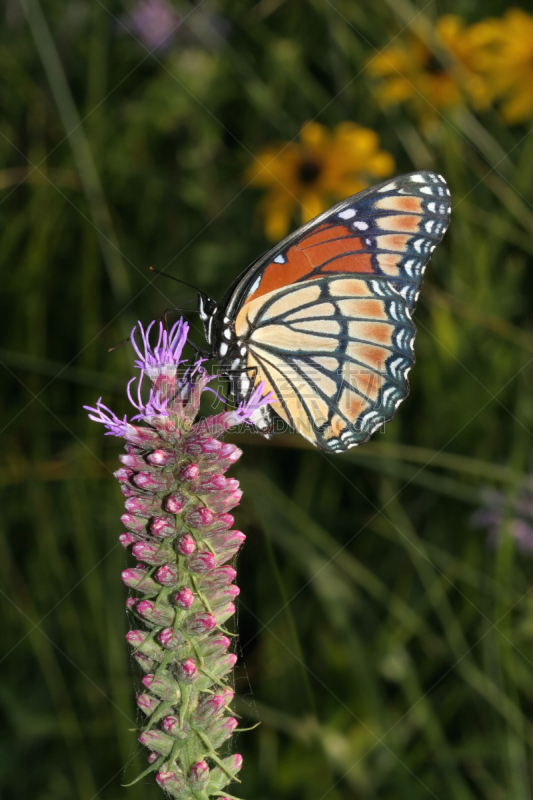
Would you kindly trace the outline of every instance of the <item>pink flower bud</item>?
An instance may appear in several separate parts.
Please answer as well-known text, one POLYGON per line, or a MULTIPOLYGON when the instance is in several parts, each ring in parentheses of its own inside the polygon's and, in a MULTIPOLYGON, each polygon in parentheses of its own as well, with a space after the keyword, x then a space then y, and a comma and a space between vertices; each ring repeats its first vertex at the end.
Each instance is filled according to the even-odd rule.
POLYGON ((175 514, 179 513, 184 508, 187 503, 187 499, 185 496, 178 493, 171 494, 165 499, 164 504, 165 509, 170 513, 175 514))
POLYGON ((193 659, 190 658, 178 663, 177 668, 178 680, 182 682, 187 683, 192 682, 197 676, 198 672, 197 667, 193 659))
POLYGON ((239 595, 240 591, 239 587, 234 584, 230 584, 225 586, 216 588, 215 591, 206 593, 207 598, 211 607, 216 608, 225 604, 233 600, 239 595))
POLYGON ((160 491, 167 488, 170 478, 160 473, 143 471, 137 473, 133 476, 132 481, 135 485, 144 490, 151 491, 160 491))
POLYGON ((120 488, 121 493, 126 497, 137 496, 139 490, 130 483, 121 483, 120 488))
POLYGON ((172 564, 166 564, 163 565, 156 571, 154 576, 156 580, 160 583, 165 586, 173 586, 177 582, 178 578, 178 573, 176 567, 172 564))
POLYGON ((128 587, 144 593, 158 592, 159 588, 156 582, 152 578, 147 577, 145 569, 133 568, 128 568, 122 572, 121 578, 128 587))
POLYGON ((183 467, 180 472, 180 478, 185 482, 191 482, 195 481, 198 477, 199 473, 199 469, 198 465, 192 463, 183 467))
POLYGON ((152 639, 146 631, 138 630, 131 630, 126 636, 127 642, 138 651, 153 660, 157 662, 161 661, 163 654, 162 649, 158 643, 152 639))
POLYGON ((199 552, 187 560, 188 569, 192 572, 201 573, 210 573, 214 571, 216 566, 216 561, 214 556, 209 552, 199 552))
POLYGON ((214 453, 221 449, 222 444, 219 440, 211 438, 205 438, 199 437, 195 438, 191 436, 184 446, 184 452, 193 455, 197 455, 210 453, 214 453))
POLYGON ((162 771, 156 774, 156 780, 161 787, 165 791, 170 795, 176 797, 180 796, 186 785, 186 781, 184 777, 173 771, 162 771))
POLYGON ((208 728, 208 735, 212 745, 216 748, 220 747, 225 741, 230 738, 233 732, 238 725, 237 720, 233 717, 224 717, 226 718, 213 720, 213 721, 208 728))
POLYGON ((132 546, 132 554, 138 559, 152 565, 156 565, 164 563, 170 555, 162 549, 161 546, 144 542, 138 542, 132 546))
POLYGON ((194 603, 195 597, 193 593, 188 587, 181 589, 175 594, 174 598, 176 605, 185 610, 188 610, 192 605, 194 603))
POLYGON ((211 507, 218 513, 229 511, 240 503, 242 496, 242 491, 239 489, 228 493, 222 493, 216 497, 211 497, 210 502, 211 507))
POLYGON ((134 652, 133 656, 144 672, 149 672, 153 670, 154 666, 154 660, 150 658, 143 653, 139 652, 134 652))
POLYGON ((224 443, 218 452, 218 455, 221 460, 225 460, 231 463, 235 463, 239 459, 242 454, 242 450, 234 445, 228 443, 224 443))
POLYGON ((223 513, 221 514, 217 514, 216 519, 212 527, 213 531, 224 530, 228 530, 233 526, 234 522, 234 518, 231 514, 227 513, 223 513))
POLYGON ((175 649, 180 647, 184 642, 183 634, 179 631, 175 631, 170 627, 166 627, 159 633, 158 638, 159 642, 165 647, 169 649, 175 649))
POLYGON ((215 616, 218 624, 220 625, 235 613, 235 606, 231 601, 223 606, 216 609, 215 612, 215 616))
POLYGON ((192 527, 205 527, 211 525, 215 518, 215 516, 209 508, 201 507, 189 513, 186 518, 186 523, 192 527))
POLYGON ((230 583, 236 578, 236 571, 231 567, 226 565, 217 568, 211 572, 201 577, 201 586, 207 590, 210 590, 230 583))
POLYGON ((225 675, 233 669, 237 660, 237 655, 232 653, 228 653, 223 657, 219 659, 211 665, 211 668, 217 677, 221 677, 225 675))
POLYGON ((219 695, 223 697, 225 701, 226 705, 229 705, 232 701, 234 697, 234 690, 229 686, 227 686, 220 690, 219 691, 219 695))
MULTIPOLYGON (((241 769, 243 761, 241 754, 234 754, 223 759, 222 758, 222 763, 227 771, 233 774, 237 773, 241 769)), ((226 772, 219 767, 215 767, 211 772, 210 777, 212 785, 225 786, 229 781, 226 772)))
POLYGON ((125 468, 121 468, 113 473, 114 475, 120 483, 129 483, 133 474, 133 470, 125 468))
POLYGON ((124 548, 126 548, 133 544, 140 541, 138 536, 130 532, 125 532, 119 536, 119 541, 124 548))
POLYGON ((241 531, 231 531, 217 534, 209 538, 209 543, 217 554, 217 562, 221 564, 230 559, 236 554, 244 542, 246 537, 241 531))
POLYGON ((135 647, 137 647, 141 645, 147 635, 146 633, 140 630, 133 629, 128 631, 126 635, 126 639, 128 643, 135 647))
POLYGON ((121 434, 126 441, 137 446, 143 446, 147 444, 151 444, 157 442, 159 439, 159 435, 155 430, 145 427, 136 426, 129 424, 126 430, 121 434))
POLYGON ((145 713, 150 716, 154 713, 160 702, 158 698, 149 695, 145 693, 136 695, 136 703, 139 708, 145 713))
POLYGON ((179 717, 172 715, 165 718, 162 723, 162 727, 164 731, 171 735, 175 735, 181 732, 180 723, 179 717))
POLYGON ((165 676, 156 677, 152 674, 147 674, 142 680, 143 685, 158 697, 175 702, 179 701, 181 694, 179 687, 173 679, 165 676))
POLYGON ((154 451, 147 456, 147 460, 149 464, 159 467, 163 467, 175 462, 175 456, 170 450, 159 449, 154 451))
POLYGON ((172 517, 157 516, 152 519, 150 526, 150 532, 155 536, 159 538, 164 538, 174 536, 176 532, 174 521, 172 517))
MULTIPOLYGON (((157 753, 150 753, 147 759, 150 764, 157 760, 159 756, 158 755, 157 753)), ((226 799, 229 800, 229 798, 226 799)))
POLYGON ((198 489, 210 491, 222 491, 222 490, 230 492, 235 491, 239 489, 239 481, 234 478, 227 478, 219 474, 214 474, 205 480, 200 482, 198 489))
POLYGON ((146 570, 133 567, 130 567, 122 571, 122 579, 126 585, 131 589, 135 589, 139 592, 143 592, 147 594, 160 591, 157 583, 146 575, 146 570))
POLYGON ((145 619, 158 625, 169 625, 172 623, 174 616, 174 610, 165 606, 155 606, 153 602, 146 600, 141 600, 136 607, 136 611, 145 619))
POLYGON ((137 598, 132 597, 128 597, 126 601, 126 610, 130 610, 134 608, 137 602, 137 598))
POLYGON ((218 694, 209 697, 200 703, 192 714, 192 719, 197 722, 201 723, 205 722, 213 717, 226 707, 225 698, 218 694))
POLYGON ((147 465, 145 460, 141 455, 132 453, 128 453, 119 455, 119 460, 124 466, 133 470, 138 471, 146 469, 147 465))
POLYGON ((189 532, 179 537, 176 544, 176 548, 178 552, 182 555, 189 555, 193 553, 196 549, 196 543, 194 538, 189 532))
POLYGON ((221 634, 218 634, 210 638, 203 643, 202 650, 204 657, 215 657, 225 652, 231 644, 231 640, 227 637, 221 634))
POLYGON ((136 533, 146 532, 146 519, 142 517, 136 516, 130 513, 126 513, 121 516, 121 522, 127 529, 136 533))
POLYGON ((155 513, 161 509, 161 502, 159 498, 150 496, 142 496, 139 495, 130 497, 126 500, 125 505, 126 510, 130 513, 145 517, 150 517, 155 513))
POLYGON ((209 779, 210 771, 208 764, 203 760, 192 765, 189 775, 189 780, 192 786, 202 786, 208 783, 209 779))
POLYGON ((203 635, 214 629, 216 626, 216 620, 214 616, 208 613, 197 613, 189 617, 186 622, 185 627, 190 634, 197 635, 203 635))
POLYGON ((172 749, 173 739, 171 737, 159 730, 153 729, 142 733, 138 738, 139 742, 151 750, 164 755, 168 755, 172 749))

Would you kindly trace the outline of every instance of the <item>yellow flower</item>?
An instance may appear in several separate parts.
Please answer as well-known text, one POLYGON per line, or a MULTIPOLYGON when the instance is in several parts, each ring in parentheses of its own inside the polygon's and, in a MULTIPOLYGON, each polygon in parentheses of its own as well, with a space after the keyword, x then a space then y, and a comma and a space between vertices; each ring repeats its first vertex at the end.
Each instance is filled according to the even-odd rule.
POLYGON ((443 15, 436 23, 431 50, 421 40, 414 36, 398 44, 391 45, 368 62, 367 68, 371 76, 380 80, 376 89, 376 96, 386 104, 409 102, 415 107, 422 121, 430 121, 441 110, 456 107, 470 101, 478 108, 486 107, 490 100, 490 93, 484 80, 477 72, 477 56, 482 43, 474 26, 466 27, 461 19, 452 15, 443 15))
POLYGON ((477 68, 485 77, 490 88, 492 99, 501 102, 500 111, 505 121, 512 124, 525 121, 533 116, 533 16, 518 8, 508 10, 501 19, 489 18, 474 26, 480 45, 476 63, 477 68))
POLYGON ((253 185, 267 190, 258 207, 264 219, 266 236, 273 240, 279 240, 287 233, 294 210, 299 206, 301 210, 301 220, 305 223, 325 210, 335 201, 356 193, 365 188, 377 178, 385 178, 394 171, 394 160, 388 152, 380 149, 379 138, 375 132, 350 122, 341 123, 332 132, 318 123, 308 122, 301 129, 299 142, 273 143, 260 152, 245 174, 245 178, 253 185))

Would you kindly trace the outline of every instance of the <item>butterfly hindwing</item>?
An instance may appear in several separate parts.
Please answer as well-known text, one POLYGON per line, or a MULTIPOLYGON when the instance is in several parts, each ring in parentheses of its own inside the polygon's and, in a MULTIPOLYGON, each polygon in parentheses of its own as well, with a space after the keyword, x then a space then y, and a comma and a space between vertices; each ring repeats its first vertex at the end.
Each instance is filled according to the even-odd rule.
POLYGON ((412 343, 416 332, 404 299, 382 278, 367 280, 359 278, 327 276, 293 287, 283 287, 248 304, 237 317, 237 329, 244 333, 247 326, 250 331, 248 341, 248 369, 256 371, 256 381, 265 381, 266 390, 273 391, 278 400, 274 409, 290 426, 323 449, 338 451, 367 440, 375 429, 392 418, 399 403, 408 393, 407 374, 414 360, 412 343))

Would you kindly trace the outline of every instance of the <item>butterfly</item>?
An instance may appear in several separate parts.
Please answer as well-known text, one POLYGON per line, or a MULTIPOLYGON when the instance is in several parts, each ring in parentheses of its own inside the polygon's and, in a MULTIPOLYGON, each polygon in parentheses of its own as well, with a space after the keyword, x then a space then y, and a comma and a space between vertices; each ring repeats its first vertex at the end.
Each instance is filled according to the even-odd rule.
POLYGON ((272 392, 276 402, 258 409, 253 420, 257 429, 269 437, 277 417, 325 452, 341 452, 368 440, 375 430, 391 419, 409 391, 408 374, 415 360, 413 344, 417 330, 412 319, 428 260, 450 224, 450 192, 442 175, 420 170, 377 185, 344 200, 295 231, 249 266, 232 284, 219 305, 200 291, 197 305, 212 359, 218 360, 222 374, 229 378, 231 395, 237 404, 246 399, 258 384, 264 381, 265 393, 272 392))

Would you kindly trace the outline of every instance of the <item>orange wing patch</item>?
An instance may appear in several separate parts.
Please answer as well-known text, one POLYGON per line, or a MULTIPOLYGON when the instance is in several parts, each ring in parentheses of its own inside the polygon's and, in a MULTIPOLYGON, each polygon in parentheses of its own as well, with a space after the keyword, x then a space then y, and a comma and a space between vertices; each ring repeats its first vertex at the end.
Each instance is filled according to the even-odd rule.
POLYGON ((375 203, 375 207, 381 210, 404 211, 423 214, 422 198, 414 196, 395 195, 380 199, 375 203))
POLYGON ((260 297, 281 288, 309 278, 317 277, 317 273, 373 273, 372 256, 359 236, 352 233, 346 226, 325 223, 287 250, 283 263, 273 261, 264 269, 258 286, 246 299, 244 306, 260 297))

